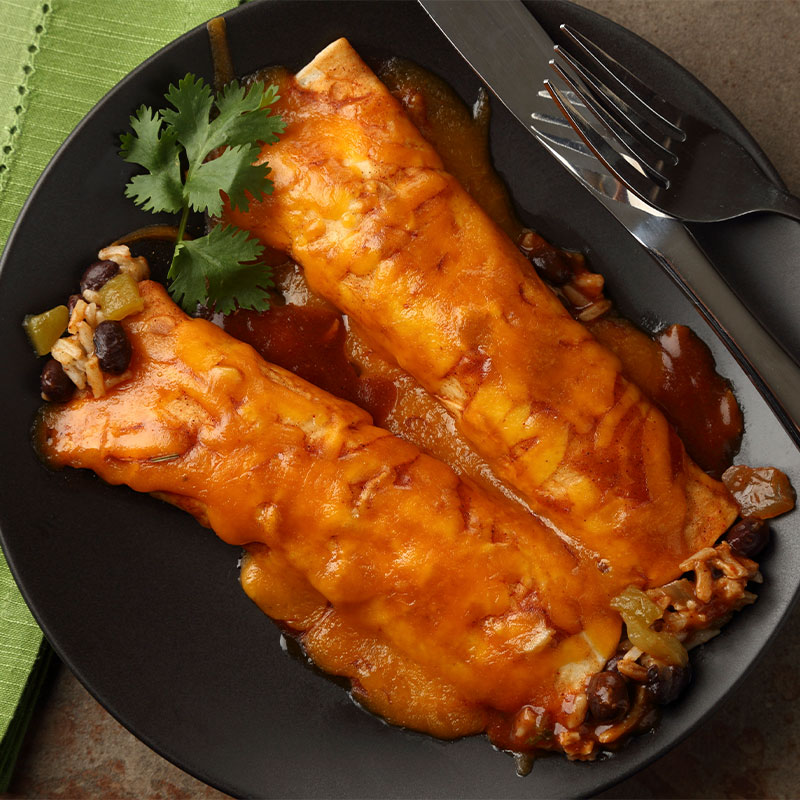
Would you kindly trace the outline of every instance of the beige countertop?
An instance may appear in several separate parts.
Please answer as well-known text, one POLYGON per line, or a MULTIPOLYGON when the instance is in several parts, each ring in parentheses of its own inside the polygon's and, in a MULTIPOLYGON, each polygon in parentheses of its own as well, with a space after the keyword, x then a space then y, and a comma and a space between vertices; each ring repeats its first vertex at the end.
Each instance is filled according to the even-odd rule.
MULTIPOLYGON (((668 53, 709 87, 731 109, 756 138, 794 193, 800 195, 800 151, 795 116, 800 110, 800 0, 578 0, 582 4, 621 23, 668 53)), ((602 796, 656 798, 699 797, 752 798, 792 797, 800 795, 800 715, 795 713, 800 695, 800 607, 769 649, 760 667, 704 725, 665 757, 602 796)), ((152 752, 107 714, 64 667, 60 667, 34 718, 8 798, 220 798, 225 796, 193 779, 152 752)))

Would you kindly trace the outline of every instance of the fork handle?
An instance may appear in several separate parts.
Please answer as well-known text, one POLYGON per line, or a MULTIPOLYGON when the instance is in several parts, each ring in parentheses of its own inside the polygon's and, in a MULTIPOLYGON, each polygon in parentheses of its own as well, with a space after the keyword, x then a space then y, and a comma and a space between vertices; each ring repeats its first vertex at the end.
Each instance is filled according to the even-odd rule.
MULTIPOLYGON (((776 415, 795 445, 800 449, 800 367, 762 326, 736 295, 710 261, 686 227, 675 220, 650 217, 643 223, 641 215, 634 217, 637 221, 626 226, 675 281, 709 323, 776 415)), ((616 215, 625 224, 625 212, 617 203, 616 215)))

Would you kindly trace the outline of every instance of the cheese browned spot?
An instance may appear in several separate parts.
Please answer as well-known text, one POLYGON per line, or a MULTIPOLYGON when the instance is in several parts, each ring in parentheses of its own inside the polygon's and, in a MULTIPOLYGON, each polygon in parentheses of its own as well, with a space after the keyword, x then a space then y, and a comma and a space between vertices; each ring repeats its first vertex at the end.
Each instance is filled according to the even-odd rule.
POLYGON ((129 379, 98 399, 85 392, 66 404, 46 406, 37 427, 41 451, 51 465, 93 469, 105 481, 156 494, 190 512, 229 543, 249 548, 242 579, 246 591, 265 611, 299 633, 308 653, 323 669, 351 678, 357 697, 392 721, 449 738, 493 726, 507 731, 507 722, 525 704, 547 709, 552 722, 572 729, 582 720, 585 681, 613 654, 620 636, 620 617, 609 609, 609 599, 620 587, 540 522, 500 495, 491 495, 411 445, 372 425, 367 413, 262 360, 255 351, 208 322, 187 317, 155 282, 142 282, 145 311, 122 321, 133 349, 129 379))
POLYGON ((657 586, 679 575, 681 561, 716 540, 735 518, 737 510, 723 487, 696 467, 662 414, 621 373, 619 360, 568 314, 515 247, 444 168, 437 154, 408 120, 401 107, 343 38, 326 48, 295 77, 281 80, 279 110, 288 126, 278 143, 264 148, 261 159, 269 161, 275 191, 245 213, 228 213, 230 220, 272 246, 285 249, 303 267, 310 287, 351 317, 378 348, 391 356, 451 411, 463 433, 499 475, 568 540, 604 559, 618 579, 657 586))

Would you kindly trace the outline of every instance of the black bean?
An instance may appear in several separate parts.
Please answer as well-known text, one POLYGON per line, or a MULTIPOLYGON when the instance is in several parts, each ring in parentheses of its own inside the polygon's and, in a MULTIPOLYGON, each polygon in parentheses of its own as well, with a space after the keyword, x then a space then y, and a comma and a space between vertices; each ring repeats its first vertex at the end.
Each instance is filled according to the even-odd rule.
POLYGON ((605 667, 605 671, 610 672, 618 672, 618 664, 622 656, 618 655, 615 655, 608 661, 605 667))
POLYGON ((54 359, 50 359, 44 366, 40 379, 40 385, 42 393, 52 402, 63 403, 68 401, 72 396, 76 387, 72 380, 68 377, 60 363, 54 359))
POLYGON ((549 250, 545 250, 531 255, 530 260, 532 264, 541 277, 552 285, 559 286, 566 284, 573 278, 574 274, 571 267, 565 258, 555 251, 549 250))
POLYGON ((131 360, 131 346, 123 327, 119 322, 106 320, 100 323, 95 330, 93 339, 100 366, 103 371, 113 374, 120 374, 126 370, 131 360))
POLYGON ((616 672, 605 671, 595 674, 591 679, 588 686, 588 698, 589 710, 596 721, 603 723, 612 722, 622 718, 628 711, 630 707, 630 701, 627 684, 623 676, 616 672))
POLYGON ((80 294, 71 294, 68 301, 68 310, 70 315, 71 315, 78 300, 82 299, 80 294))
POLYGON ((646 687, 658 705, 666 705, 676 700, 691 681, 691 669, 688 663, 685 667, 669 665, 651 667, 648 671, 646 687))
POLYGON ((87 290, 97 291, 103 287, 107 281, 116 275, 119 271, 119 266, 115 261, 106 261, 96 262, 89 266, 84 273, 81 279, 80 286, 82 292, 87 290))
POLYGON ((769 541, 770 528, 768 523, 764 520, 746 516, 730 528, 725 538, 734 552, 739 555, 750 558, 761 552, 769 541))

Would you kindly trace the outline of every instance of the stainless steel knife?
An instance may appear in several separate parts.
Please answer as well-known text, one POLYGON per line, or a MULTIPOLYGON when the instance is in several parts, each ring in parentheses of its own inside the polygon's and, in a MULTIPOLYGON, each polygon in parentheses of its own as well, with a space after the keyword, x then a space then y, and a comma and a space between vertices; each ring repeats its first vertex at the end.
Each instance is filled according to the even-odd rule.
MULTIPOLYGON (((735 295, 682 223, 657 211, 631 193, 602 167, 559 111, 546 88, 544 81, 559 82, 549 63, 553 56, 554 42, 520 0, 418 0, 424 9, 483 81, 526 129, 577 179, 586 186, 673 279, 715 331, 774 412, 795 444, 800 449, 800 368, 735 295)), ((561 84, 562 91, 569 92, 569 88, 561 84)))

